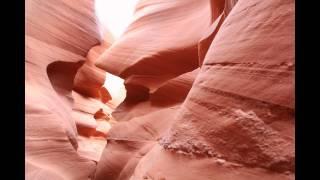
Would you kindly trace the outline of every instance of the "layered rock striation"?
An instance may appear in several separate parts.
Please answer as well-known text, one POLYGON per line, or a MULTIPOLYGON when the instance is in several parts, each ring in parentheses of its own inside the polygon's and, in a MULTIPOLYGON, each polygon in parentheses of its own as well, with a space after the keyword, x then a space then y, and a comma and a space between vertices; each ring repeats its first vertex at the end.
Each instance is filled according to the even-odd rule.
POLYGON ((26 147, 26 178, 34 180, 39 179, 65 179, 72 180, 86 179, 93 176, 102 149, 106 143, 105 137, 110 125, 106 120, 111 110, 104 103, 112 98, 102 86, 105 79, 105 72, 95 67, 94 62, 101 51, 110 46, 111 41, 106 38, 101 45, 93 7, 93 1, 80 0, 27 0, 26 4, 25 67, 26 71, 25 78, 25 101, 26 132, 25 137, 26 147), (96 120, 95 116, 98 111, 105 114, 105 117, 100 116, 100 121, 96 120))
POLYGON ((120 122, 111 128, 108 143, 97 166, 96 179, 247 179, 294 179, 294 173, 294 58, 294 1, 259 1, 255 0, 245 1, 216 1, 198 1, 194 0, 178 1, 140 1, 135 11, 135 20, 128 28, 124 35, 99 57, 96 64, 100 68, 124 78, 127 91, 126 100, 112 113, 120 122))
POLYGON ((115 41, 108 37, 100 40, 93 10, 93 1, 66 0, 52 1, 28 0, 26 10, 26 172, 28 179, 41 179, 48 177, 55 179, 137 180, 146 179, 162 179, 187 180, 200 179, 275 180, 294 179, 295 171, 294 139, 295 109, 294 84, 295 69, 294 42, 294 0, 288 0, 160 0, 142 0, 137 4, 133 22, 128 27, 125 33, 115 41), (104 86, 105 72, 123 78, 126 91, 125 100, 119 105, 112 103, 112 96, 104 86))

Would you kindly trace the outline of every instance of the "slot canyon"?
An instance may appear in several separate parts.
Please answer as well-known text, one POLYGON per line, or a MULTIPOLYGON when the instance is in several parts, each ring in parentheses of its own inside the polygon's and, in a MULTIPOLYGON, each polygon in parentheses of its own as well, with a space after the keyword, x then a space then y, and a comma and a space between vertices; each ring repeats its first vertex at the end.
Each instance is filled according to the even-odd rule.
POLYGON ((25 0, 25 176, 27 180, 295 180, 295 0, 25 0))

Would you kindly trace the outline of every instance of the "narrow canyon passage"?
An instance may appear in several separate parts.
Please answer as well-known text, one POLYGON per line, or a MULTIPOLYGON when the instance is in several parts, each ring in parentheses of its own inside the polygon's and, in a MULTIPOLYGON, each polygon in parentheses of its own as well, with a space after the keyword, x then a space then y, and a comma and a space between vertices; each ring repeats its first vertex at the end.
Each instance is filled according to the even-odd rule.
POLYGON ((295 180, 295 104, 294 87, 295 83, 294 26, 295 1, 290 0, 127 0, 26 0, 25 63, 25 122, 26 180, 140 180, 144 179, 157 180, 236 180, 295 180))

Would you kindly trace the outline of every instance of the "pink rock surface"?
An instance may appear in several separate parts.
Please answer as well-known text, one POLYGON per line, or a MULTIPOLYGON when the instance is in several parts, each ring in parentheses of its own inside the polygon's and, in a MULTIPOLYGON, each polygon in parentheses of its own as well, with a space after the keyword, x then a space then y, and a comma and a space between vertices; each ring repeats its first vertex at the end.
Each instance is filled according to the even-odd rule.
MULTIPOLYGON (((25 111, 26 115, 26 135, 25 139, 26 143, 26 173, 27 179, 75 179, 73 180, 86 179, 93 175, 100 152, 106 142, 104 138, 98 142, 92 140, 91 143, 96 144, 102 144, 99 150, 93 150, 89 152, 87 147, 82 145, 83 140, 79 139, 82 132, 77 130, 81 125, 88 126, 97 126, 94 117, 95 112, 102 108, 103 104, 100 100, 108 98, 106 90, 102 95, 100 89, 104 82, 104 72, 93 65, 98 52, 96 48, 86 56, 90 49, 94 46, 100 44, 98 31, 96 27, 93 5, 93 1, 73 0, 50 0, 46 1, 34 0, 27 0, 26 5, 26 49, 25 66, 26 72, 25 76, 26 86, 25 92, 26 100, 26 107, 25 111), (91 105, 96 103, 95 110, 87 111, 83 107, 75 106, 74 103, 81 104, 81 100, 74 98, 72 93, 75 88, 87 98, 96 99, 91 105), (94 155, 89 156, 90 153, 94 155)), ((101 48, 105 48, 109 45, 102 45, 101 48)))
POLYGON ((211 1, 211 9, 208 1, 195 1, 190 0, 165 2, 153 1, 141 1, 137 7, 135 20, 120 39, 98 59, 97 66, 126 79, 127 98, 112 114, 120 122, 111 128, 108 137, 109 141, 98 164, 95 179, 238 179, 294 179, 294 25, 294 0, 280 1, 275 0, 267 1, 211 1), (189 85, 181 87, 173 78, 197 68, 201 66, 200 71, 191 77, 196 80, 189 85), (183 92, 187 93, 173 104, 174 98, 183 92), (149 34, 152 40, 145 38, 149 34))
POLYGON ((253 180, 279 180, 294 179, 294 138, 295 111, 294 84, 295 68, 294 55, 294 0, 288 0, 182 0, 141 0, 136 7, 133 21, 122 36, 114 42, 108 34, 101 44, 93 12, 93 1, 66 0, 52 1, 28 0, 26 11, 26 173, 27 179, 54 179, 139 180, 143 179, 176 180, 186 179, 253 180), (123 78, 127 96, 123 102, 109 90, 111 85, 105 82, 106 72, 123 78))
POLYGON ((255 166, 260 166, 280 171, 288 170, 293 171, 294 165, 294 136, 293 132, 294 126, 294 72, 291 66, 294 62, 293 5, 292 1, 270 1, 262 3, 253 0, 245 2, 239 1, 223 23, 218 33, 213 41, 205 58, 204 63, 189 95, 179 113, 176 121, 164 141, 174 148, 182 148, 192 152, 199 145, 207 147, 209 151, 220 154, 229 160, 255 166), (287 128, 280 130, 272 127, 274 122, 281 122, 287 128), (259 13, 263 9, 269 9, 273 14, 259 13), (250 21, 241 22, 237 19, 250 18, 250 21), (287 129, 291 129, 291 134, 281 133, 287 129), (250 11, 245 12, 250 6, 250 11))
POLYGON ((198 67, 197 54, 197 44, 203 33, 210 25, 211 20, 210 5, 210 1, 197 1, 193 0, 175 1, 163 1, 152 0, 150 1, 140 1, 137 6, 134 18, 135 20, 128 28, 124 35, 111 46, 97 61, 97 66, 113 74, 126 79, 127 84, 147 86, 151 90, 156 89, 158 85, 170 79, 192 70, 198 67), (152 37, 147 40, 146 37, 152 37))

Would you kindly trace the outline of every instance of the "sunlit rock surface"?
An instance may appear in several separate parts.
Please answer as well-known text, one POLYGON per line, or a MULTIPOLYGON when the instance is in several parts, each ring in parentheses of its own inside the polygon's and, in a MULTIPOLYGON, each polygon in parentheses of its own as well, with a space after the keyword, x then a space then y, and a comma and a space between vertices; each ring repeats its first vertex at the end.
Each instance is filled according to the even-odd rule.
POLYGON ((136 7, 133 21, 122 36, 113 42, 113 38, 108 35, 101 39, 93 8, 93 1, 65 0, 53 1, 28 0, 26 11, 26 179, 64 179, 135 180, 147 179, 172 180, 216 179, 223 180, 293 180, 295 175, 294 128, 295 120, 294 78, 295 74, 294 47, 294 0, 182 0, 140 0, 136 7), (121 86, 122 82, 112 83, 116 75, 123 78, 125 89, 121 86), (121 94, 126 93, 124 101, 121 94))
POLYGON ((279 1, 275 0, 265 1, 252 0, 248 1, 200 1, 196 0, 176 1, 151 1, 140 1, 135 14, 135 20, 129 27, 124 35, 99 57, 97 66, 124 78, 127 89, 127 98, 116 110, 113 114, 120 122, 111 128, 108 143, 97 166, 96 179, 237 179, 294 179, 294 17, 294 0, 279 1))
MULTIPOLYGON (((87 179, 95 173, 96 163, 100 157, 101 150, 106 144, 105 136, 108 130, 108 122, 104 119, 99 122, 94 118, 95 113, 101 109, 107 114, 111 112, 104 103, 111 98, 106 91, 101 89, 105 79, 105 73, 94 65, 95 59, 101 51, 96 51, 100 41, 93 8, 93 1, 79 0, 26 0, 26 34, 25 81, 26 87, 25 91, 26 103, 25 111, 26 115, 25 139, 26 143, 26 178, 31 180, 38 179, 87 179)), ((111 43, 105 40, 100 49, 106 49, 111 43)))

